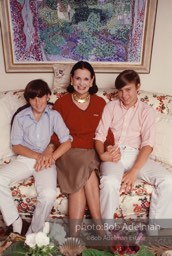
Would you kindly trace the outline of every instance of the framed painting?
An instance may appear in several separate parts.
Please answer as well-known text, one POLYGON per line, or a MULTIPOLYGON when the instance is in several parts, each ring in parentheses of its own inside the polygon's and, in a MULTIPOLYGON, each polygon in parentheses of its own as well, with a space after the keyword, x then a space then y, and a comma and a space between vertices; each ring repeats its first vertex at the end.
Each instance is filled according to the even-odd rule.
POLYGON ((1 24, 4 57, 6 72, 53 72, 53 63, 67 64, 82 60, 89 61, 95 69, 95 72, 119 72, 127 68, 134 69, 140 73, 150 73, 151 57, 157 5, 157 0, 54 0, 0 0, 1 24))

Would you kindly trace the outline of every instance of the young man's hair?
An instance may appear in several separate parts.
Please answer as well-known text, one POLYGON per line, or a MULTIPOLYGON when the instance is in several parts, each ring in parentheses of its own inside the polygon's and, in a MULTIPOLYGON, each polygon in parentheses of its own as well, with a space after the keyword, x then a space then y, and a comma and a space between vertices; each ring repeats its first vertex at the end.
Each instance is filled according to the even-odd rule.
POLYGON ((47 83, 44 81, 40 79, 36 79, 31 81, 27 84, 27 85, 24 91, 24 97, 28 104, 29 104, 29 99, 34 99, 36 97, 43 97, 45 95, 51 95, 51 91, 47 83))
POLYGON ((120 89, 124 87, 125 86, 130 83, 134 83, 136 85, 140 84, 140 78, 137 72, 133 70, 125 70, 121 72, 117 77, 115 81, 115 88, 119 90, 120 89))
MULTIPOLYGON (((40 79, 35 79, 37 80, 33 80, 28 83, 24 91, 24 98, 25 98, 27 102, 28 103, 24 105, 20 107, 19 107, 13 115, 11 121, 11 127, 12 127, 15 116, 20 112, 25 109, 29 107, 30 107, 29 99, 34 99, 36 97, 43 97, 45 95, 51 95, 51 91, 47 83, 44 81, 40 79)), ((52 103, 48 102, 48 104, 53 105, 52 103)))
MULTIPOLYGON (((97 93, 98 89, 97 85, 96 84, 96 79, 94 70, 92 66, 89 62, 85 61, 78 61, 73 67, 70 73, 71 77, 73 77, 76 70, 81 69, 86 69, 90 72, 91 76, 91 78, 95 78, 93 80, 93 85, 88 89, 90 90, 88 90, 90 94, 94 94, 97 93)), ((73 93, 75 90, 73 86, 73 85, 70 84, 67 88, 67 90, 69 93, 73 93)))

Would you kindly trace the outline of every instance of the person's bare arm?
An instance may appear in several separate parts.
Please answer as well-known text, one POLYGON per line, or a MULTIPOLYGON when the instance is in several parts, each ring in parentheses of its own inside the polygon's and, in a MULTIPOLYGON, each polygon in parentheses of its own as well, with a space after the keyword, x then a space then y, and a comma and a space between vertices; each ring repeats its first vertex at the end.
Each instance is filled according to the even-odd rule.
POLYGON ((37 161, 35 165, 35 169, 36 171, 40 171, 41 169, 50 167, 51 165, 55 163, 55 161, 71 148, 71 142, 72 141, 68 140, 67 141, 59 145, 55 151, 55 145, 53 144, 49 144, 45 150, 42 154, 42 158, 41 156, 37 161))
POLYGON ((30 158, 37 160, 39 158, 40 154, 40 153, 34 151, 20 144, 16 145, 12 145, 12 149, 15 154, 24 156, 30 158))
POLYGON ((116 146, 109 145, 105 150, 104 147, 104 143, 99 140, 95 140, 95 147, 101 161, 108 162, 115 162, 119 161, 121 156, 119 148, 116 146))
POLYGON ((59 145, 59 147, 54 151, 53 156, 54 161, 55 161, 65 153, 71 148, 71 141, 70 139, 65 142, 59 145))
POLYGON ((39 153, 28 148, 20 144, 16 145, 13 145, 12 148, 13 152, 18 155, 21 155, 26 157, 31 158, 36 160, 35 166, 34 167, 36 171, 38 171, 44 168, 48 168, 49 167, 53 164, 54 164, 53 154, 55 147, 54 145, 48 145, 48 147, 41 153, 39 153))

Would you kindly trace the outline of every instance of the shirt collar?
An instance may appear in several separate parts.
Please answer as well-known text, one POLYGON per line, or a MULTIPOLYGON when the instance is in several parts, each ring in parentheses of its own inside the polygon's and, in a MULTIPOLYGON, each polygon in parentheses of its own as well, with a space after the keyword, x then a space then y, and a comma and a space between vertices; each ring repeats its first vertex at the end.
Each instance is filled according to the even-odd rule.
MULTIPOLYGON (((23 117, 24 116, 28 116, 33 117, 33 114, 31 106, 27 107, 26 109, 22 110, 20 115, 23 117)), ((49 114, 50 110, 50 107, 47 105, 43 113, 44 114, 45 113, 49 114)))
MULTIPOLYGON (((139 103, 139 100, 137 99, 136 103, 128 109, 132 109, 133 107, 133 109, 137 107, 139 103)), ((120 99, 120 104, 121 108, 123 108, 127 110, 127 109, 121 100, 120 99)))

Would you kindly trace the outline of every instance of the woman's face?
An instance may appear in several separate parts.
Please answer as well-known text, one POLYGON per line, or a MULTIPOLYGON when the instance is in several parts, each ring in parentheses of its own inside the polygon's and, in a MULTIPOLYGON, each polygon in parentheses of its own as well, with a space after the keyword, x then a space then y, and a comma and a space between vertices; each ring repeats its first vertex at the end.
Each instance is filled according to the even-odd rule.
POLYGON ((77 71, 76 69, 72 78, 71 76, 71 84, 72 84, 74 88, 77 93, 82 95, 88 92, 89 89, 92 85, 94 78, 95 77, 91 78, 91 74, 89 70, 85 69, 77 69, 77 71))

